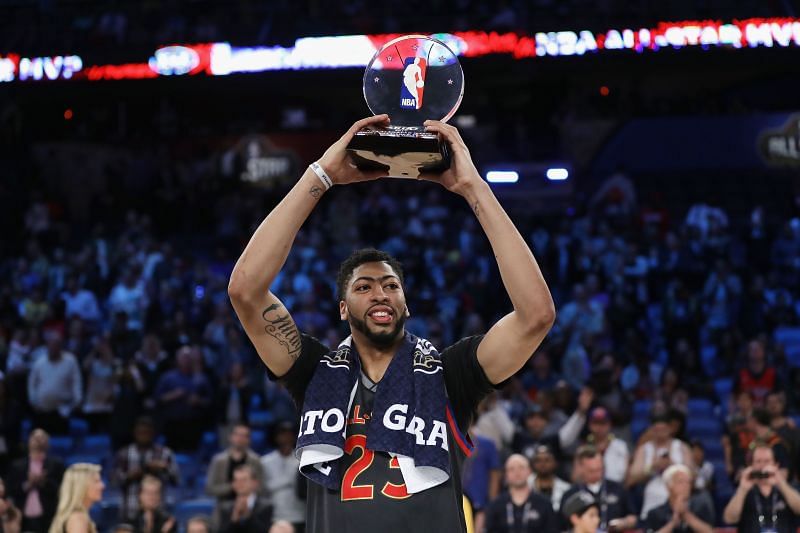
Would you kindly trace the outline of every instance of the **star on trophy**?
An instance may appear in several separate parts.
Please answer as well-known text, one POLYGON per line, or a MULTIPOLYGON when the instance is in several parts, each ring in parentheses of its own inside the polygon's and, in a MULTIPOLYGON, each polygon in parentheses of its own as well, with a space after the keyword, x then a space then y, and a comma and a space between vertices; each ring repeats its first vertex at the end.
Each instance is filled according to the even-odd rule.
POLYGON ((423 35, 409 35, 389 41, 378 51, 367 66, 363 80, 363 93, 368 107, 373 114, 388 114, 392 124, 385 129, 365 129, 357 132, 348 146, 348 150, 354 162, 360 169, 385 170, 390 177, 417 178, 421 172, 440 172, 450 167, 450 155, 446 144, 440 141, 437 134, 424 131, 424 120, 433 119, 445 122, 455 113, 463 97, 464 77, 458 58, 442 41, 423 35))

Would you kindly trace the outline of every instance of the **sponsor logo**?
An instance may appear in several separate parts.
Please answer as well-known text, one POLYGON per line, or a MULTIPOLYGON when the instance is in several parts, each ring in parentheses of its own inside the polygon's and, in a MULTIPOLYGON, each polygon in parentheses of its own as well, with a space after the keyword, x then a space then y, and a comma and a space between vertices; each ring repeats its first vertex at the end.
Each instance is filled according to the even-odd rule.
POLYGON ((759 140, 759 150, 762 157, 767 164, 775 166, 796 166, 800 165, 800 115, 792 115, 783 127, 779 129, 767 131, 762 134, 759 140))
POLYGON ((200 61, 198 53, 194 50, 188 47, 182 46, 169 46, 158 49, 148 63, 151 69, 161 75, 183 75, 188 73, 198 66, 200 61))

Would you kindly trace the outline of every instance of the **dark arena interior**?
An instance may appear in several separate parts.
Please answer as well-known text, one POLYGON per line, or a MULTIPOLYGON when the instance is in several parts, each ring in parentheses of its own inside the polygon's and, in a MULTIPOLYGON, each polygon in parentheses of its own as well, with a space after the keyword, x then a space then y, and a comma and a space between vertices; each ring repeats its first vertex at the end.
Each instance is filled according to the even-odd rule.
MULTIPOLYGON (((464 99, 448 123, 459 130, 480 177, 508 214, 534 256, 555 305, 555 320, 528 360, 480 401, 464 438, 476 446, 459 469, 464 498, 462 526, 471 533, 534 531, 796 531, 800 524, 800 237, 800 1, 570 0, 293 1, 130 0, 0 0, 0 514, 4 533, 358 531, 337 523, 319 527, 306 519, 311 496, 293 449, 302 421, 295 400, 267 369, 232 303, 232 272, 255 230, 292 188, 355 121, 371 115, 363 96, 364 68, 384 43, 407 34, 431 35, 452 49, 464 71, 464 99), (600 521, 585 524, 579 499, 575 492, 593 497, 600 521), (528 506, 545 500, 546 520, 528 506)), ((270 286, 302 333, 335 348, 353 326, 341 317, 337 269, 353 250, 381 249, 402 261, 409 330, 441 348, 487 331, 518 304, 481 225, 483 214, 436 182, 383 178, 331 188, 303 224, 270 286)))

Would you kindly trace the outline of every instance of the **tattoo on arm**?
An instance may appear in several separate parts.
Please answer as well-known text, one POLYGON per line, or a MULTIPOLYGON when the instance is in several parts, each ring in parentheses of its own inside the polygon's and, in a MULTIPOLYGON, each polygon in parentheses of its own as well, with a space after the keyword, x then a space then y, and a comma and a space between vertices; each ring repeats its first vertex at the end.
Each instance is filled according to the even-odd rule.
POLYGON ((477 216, 475 217, 479 217, 479 203, 476 201, 474 205, 472 206, 474 213, 477 216))
POLYGON ((290 315, 281 304, 272 304, 265 309, 262 313, 262 318, 266 323, 265 332, 277 340, 281 345, 285 347, 290 358, 294 361, 299 357, 301 349, 301 338, 297 327, 290 315))
POLYGON ((313 197, 317 199, 321 197, 322 192, 321 188, 315 185, 310 189, 309 194, 313 197))

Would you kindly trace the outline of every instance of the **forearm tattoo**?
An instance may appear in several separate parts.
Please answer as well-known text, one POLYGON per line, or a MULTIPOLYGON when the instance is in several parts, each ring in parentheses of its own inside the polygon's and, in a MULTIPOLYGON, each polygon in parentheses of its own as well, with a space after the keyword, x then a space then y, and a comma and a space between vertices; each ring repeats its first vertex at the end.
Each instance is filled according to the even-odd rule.
POLYGON ((476 201, 474 205, 472 206, 474 213, 476 217, 479 217, 479 203, 476 201))
POLYGON ((322 194, 322 190, 320 187, 316 186, 312 186, 312 187, 309 192, 310 195, 316 199, 320 198, 322 194))
POLYGON ((265 309, 262 313, 262 318, 266 323, 265 332, 277 340, 283 346, 287 349, 288 356, 294 361, 299 357, 301 349, 301 339, 299 331, 289 313, 279 304, 272 304, 265 309))

